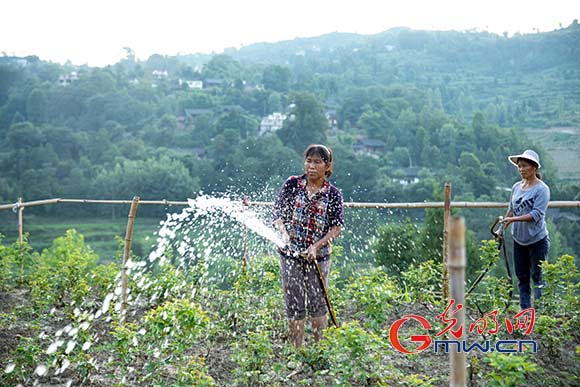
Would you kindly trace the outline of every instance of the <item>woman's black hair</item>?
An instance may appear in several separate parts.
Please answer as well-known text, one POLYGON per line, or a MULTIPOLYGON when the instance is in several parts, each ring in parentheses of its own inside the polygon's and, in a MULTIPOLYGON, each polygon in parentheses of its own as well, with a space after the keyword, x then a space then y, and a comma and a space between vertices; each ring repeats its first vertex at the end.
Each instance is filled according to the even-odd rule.
POLYGON ((333 157, 332 150, 324 145, 316 144, 310 144, 304 152, 304 159, 310 156, 318 156, 325 162, 329 169, 326 173, 326 178, 329 178, 332 174, 332 162, 333 157))

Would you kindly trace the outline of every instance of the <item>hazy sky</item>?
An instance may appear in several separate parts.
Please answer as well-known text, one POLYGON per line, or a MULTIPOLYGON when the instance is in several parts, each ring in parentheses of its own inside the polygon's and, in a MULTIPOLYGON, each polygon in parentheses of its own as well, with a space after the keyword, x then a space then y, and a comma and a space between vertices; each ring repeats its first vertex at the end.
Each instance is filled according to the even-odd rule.
POLYGON ((3 0, 0 4, 0 51, 10 55, 37 55, 43 59, 62 63, 69 59, 74 63, 101 66, 117 62, 124 54, 123 47, 131 47, 142 60, 154 53, 169 55, 203 52, 220 52, 227 47, 238 47, 258 42, 269 42, 314 36, 336 31, 372 34, 399 26, 417 29, 452 30, 484 29, 491 32, 528 33, 535 30, 548 31, 567 26, 576 18, 580 18, 580 0, 477 0, 405 0, 401 1, 357 0, 351 1, 333 0, 188 0, 97 0, 3 0))

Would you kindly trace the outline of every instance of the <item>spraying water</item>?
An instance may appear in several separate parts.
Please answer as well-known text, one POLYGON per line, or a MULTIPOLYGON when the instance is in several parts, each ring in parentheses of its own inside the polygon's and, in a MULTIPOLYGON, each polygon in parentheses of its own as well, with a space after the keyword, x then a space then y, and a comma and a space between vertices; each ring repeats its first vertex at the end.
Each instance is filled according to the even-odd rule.
POLYGON ((263 220, 259 218, 256 212, 247 208, 243 203, 232 201, 226 198, 219 198, 204 196, 195 200, 189 199, 188 202, 191 208, 196 208, 201 211, 210 211, 213 209, 219 209, 232 218, 244 225, 257 234, 273 243, 279 248, 283 248, 285 245, 278 233, 266 225, 263 220))

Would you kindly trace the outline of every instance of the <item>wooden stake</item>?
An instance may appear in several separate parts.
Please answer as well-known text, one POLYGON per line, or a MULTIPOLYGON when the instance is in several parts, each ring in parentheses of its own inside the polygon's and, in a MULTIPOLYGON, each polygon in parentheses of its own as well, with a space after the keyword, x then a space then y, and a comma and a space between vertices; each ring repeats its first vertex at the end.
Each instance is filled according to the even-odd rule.
POLYGON ((17 212, 18 214, 18 241, 21 245, 23 242, 23 212, 24 208, 22 204, 24 202, 23 201, 22 197, 19 197, 18 200, 17 212))
MULTIPOLYGON (((464 305, 465 297, 465 269, 466 263, 465 240, 465 225, 463 217, 451 217, 449 223, 449 260, 448 264, 450 276, 450 283, 451 299, 455 299, 455 305, 459 304, 464 305)), ((449 350, 450 358, 450 387, 462 387, 466 386, 466 356, 464 352, 452 346, 449 350)), ((464 327, 465 317, 465 308, 463 308, 453 315, 457 320, 451 331, 457 331, 460 327, 464 327)), ((466 337, 462 329, 462 337, 457 338, 461 343, 466 337)))
POLYGON ((243 227, 243 249, 242 264, 242 268, 244 272, 246 271, 247 259, 247 227, 245 224, 243 227))
POLYGON ((136 195, 133 199, 130 209, 128 217, 128 221, 126 233, 124 251, 123 255, 122 276, 122 299, 121 310, 120 323, 124 324, 126 316, 127 304, 127 290, 128 284, 127 267, 127 263, 130 257, 132 237, 133 233, 133 229, 136 213, 139 203, 140 198, 136 195))
POLYGON ((451 201, 451 183, 446 182, 444 188, 444 202, 443 225, 443 245, 442 249, 443 271, 442 289, 443 297, 444 302, 448 299, 449 291, 448 286, 449 288, 448 270, 447 266, 448 262, 448 249, 449 245, 448 238, 448 230, 449 218, 451 213, 451 209, 450 205, 451 201))
MULTIPOLYGON (((246 271, 247 259, 247 227, 244 223, 243 228, 243 238, 242 265, 242 269, 244 273, 246 271)), ((245 211, 250 204, 249 199, 245 197, 242 201, 242 211, 245 211)))

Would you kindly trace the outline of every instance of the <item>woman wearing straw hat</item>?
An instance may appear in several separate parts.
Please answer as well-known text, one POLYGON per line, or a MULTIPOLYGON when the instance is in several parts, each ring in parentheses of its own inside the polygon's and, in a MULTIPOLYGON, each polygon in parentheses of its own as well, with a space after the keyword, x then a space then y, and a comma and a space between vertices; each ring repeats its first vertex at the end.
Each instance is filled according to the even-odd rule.
POLYGON ((511 231, 514 242, 513 250, 515 269, 518 280, 520 303, 521 309, 532 308, 530 278, 533 282, 534 300, 540 299, 544 285, 540 263, 547 259, 550 244, 546 225, 545 216, 550 196, 550 189, 542 180, 538 170, 541 166, 538 154, 532 150, 526 150, 522 154, 509 156, 509 161, 517 167, 522 179, 513 185, 508 210, 503 220, 504 229, 513 224, 511 231))

